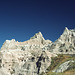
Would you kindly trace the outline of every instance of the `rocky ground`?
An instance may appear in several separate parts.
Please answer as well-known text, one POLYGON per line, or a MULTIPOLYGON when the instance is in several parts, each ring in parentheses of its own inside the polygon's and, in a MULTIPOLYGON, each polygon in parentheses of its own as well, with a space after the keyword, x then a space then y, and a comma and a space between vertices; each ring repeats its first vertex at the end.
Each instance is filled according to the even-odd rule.
POLYGON ((75 67, 73 64, 75 63, 75 61, 74 57, 72 57, 75 53, 75 29, 72 29, 70 30, 66 27, 62 35, 54 42, 53 42, 49 40, 45 40, 41 32, 37 33, 32 37, 29 40, 22 42, 15 41, 15 39, 10 40, 6 40, 2 46, 0 52, 0 75, 38 75, 42 74, 40 75, 46 74, 44 75, 48 74, 51 75, 51 73, 57 73, 61 72, 60 73, 64 72, 69 69, 70 71, 70 69, 74 69, 75 67), (72 55, 70 56, 67 55, 72 55), (66 55, 63 55, 64 54, 66 55))

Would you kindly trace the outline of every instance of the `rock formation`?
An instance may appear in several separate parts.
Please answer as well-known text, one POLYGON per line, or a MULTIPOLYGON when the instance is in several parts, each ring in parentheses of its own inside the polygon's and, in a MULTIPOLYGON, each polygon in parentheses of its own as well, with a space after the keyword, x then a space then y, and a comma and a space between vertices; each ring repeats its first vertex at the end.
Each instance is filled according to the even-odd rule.
MULTIPOLYGON (((58 56, 55 54, 70 54, 68 53, 73 54, 75 54, 75 29, 70 30, 67 28, 66 27, 63 33, 54 43, 49 40, 45 40, 41 32, 37 33, 32 37, 28 40, 23 42, 19 42, 14 39, 10 40, 6 40, 1 48, 0 55, 0 75, 38 75, 42 73, 42 72, 46 72, 46 69, 50 66, 51 62, 51 57, 53 57, 58 56)), ((59 71, 59 69, 55 70, 53 71, 59 71)), ((63 65, 62 63, 61 67, 63 65)))
POLYGON ((42 33, 40 32, 38 33, 37 33, 31 38, 30 39, 30 40, 22 42, 15 41, 15 39, 10 40, 6 40, 1 48, 1 50, 3 50, 8 49, 6 50, 13 49, 11 50, 16 49, 29 50, 37 49, 41 49, 46 45, 50 44, 52 42, 49 40, 45 40, 43 37, 42 33))
POLYGON ((0 64, 1 74, 6 75, 6 74, 9 75, 37 75, 44 71, 44 73, 49 65, 50 65, 51 61, 51 57, 55 56, 55 54, 51 53, 48 51, 43 51, 42 48, 46 45, 50 44, 51 42, 50 40, 46 40, 44 39, 42 34, 41 33, 40 31, 39 33, 37 33, 31 38, 30 39, 30 40, 22 42, 15 41, 15 39, 10 40, 6 40, 1 48, 0 55, 0 62, 1 60, 0 64))
POLYGON ((75 69, 75 66, 72 64, 75 64, 75 60, 71 60, 67 61, 63 63, 58 67, 54 70, 52 71, 55 72, 63 72, 69 69, 73 69, 73 66, 75 69))
POLYGON ((66 26, 65 29, 63 33, 54 43, 48 44, 48 46, 43 47, 51 52, 55 52, 53 53, 60 54, 58 53, 63 54, 75 54, 75 29, 73 29, 69 30, 66 26))

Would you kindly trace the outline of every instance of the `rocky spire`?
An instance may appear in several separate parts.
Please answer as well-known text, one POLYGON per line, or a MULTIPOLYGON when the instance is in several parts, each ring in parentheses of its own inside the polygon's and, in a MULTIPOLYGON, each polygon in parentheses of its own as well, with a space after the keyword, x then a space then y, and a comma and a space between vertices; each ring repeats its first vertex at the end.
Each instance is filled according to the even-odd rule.
POLYGON ((63 34, 67 34, 65 35, 69 34, 69 30, 66 26, 65 29, 63 33, 63 34))
POLYGON ((45 40, 41 32, 36 33, 33 37, 30 38, 33 39, 41 39, 45 40))

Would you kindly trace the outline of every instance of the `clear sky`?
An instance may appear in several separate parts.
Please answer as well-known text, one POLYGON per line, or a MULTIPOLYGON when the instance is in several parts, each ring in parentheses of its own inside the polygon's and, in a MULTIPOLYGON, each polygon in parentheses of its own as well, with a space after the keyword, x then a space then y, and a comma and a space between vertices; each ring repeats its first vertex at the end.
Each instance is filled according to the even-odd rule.
POLYGON ((24 41, 30 39, 30 37, 31 37, 36 33, 40 31, 43 35, 45 39, 48 39, 54 42, 62 33, 65 27, 68 27, 70 29, 75 28, 75 0, 0 0, 0 47, 1 47, 3 43, 6 39, 10 40, 12 39, 16 39, 16 41, 24 41))

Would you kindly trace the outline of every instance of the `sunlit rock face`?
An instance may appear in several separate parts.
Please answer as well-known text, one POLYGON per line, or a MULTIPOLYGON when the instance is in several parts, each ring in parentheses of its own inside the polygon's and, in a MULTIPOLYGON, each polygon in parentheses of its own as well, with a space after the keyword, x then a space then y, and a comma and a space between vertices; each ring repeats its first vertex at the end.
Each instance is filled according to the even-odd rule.
POLYGON ((6 40, 1 48, 1 50, 7 49, 5 50, 11 49, 15 49, 16 48, 16 44, 15 46, 16 42, 15 39, 11 39, 13 40, 6 40))
POLYGON ((75 54, 75 29, 70 30, 66 27, 63 33, 60 37, 55 43, 57 46, 58 44, 58 49, 59 47, 58 51, 64 53, 71 53, 75 54))
POLYGON ((48 67, 50 66, 51 62, 51 57, 55 57, 57 53, 58 54, 75 54, 75 29, 68 30, 70 29, 66 28, 65 29, 63 33, 55 42, 51 42, 50 40, 45 40, 41 32, 37 33, 32 37, 28 40, 23 42, 19 42, 14 39, 10 40, 6 40, 2 46, 1 48, 0 55, 0 75, 38 75, 42 73, 42 72, 46 72, 48 67))
POLYGON ((47 51, 39 51, 41 50, 35 51, 33 50, 29 51, 15 50, 10 51, 12 50, 10 50, 5 52, 3 51, 1 51, 0 54, 1 55, 0 58, 0 70, 2 74, 3 72, 3 75, 38 75, 43 72, 46 72, 46 70, 50 64, 51 62, 51 57, 55 56, 55 54, 53 54, 47 51))
POLYGON ((75 29, 73 29, 69 30, 66 26, 65 29, 63 33, 54 43, 48 44, 48 46, 43 47, 51 52, 58 54, 60 53, 60 54, 64 53, 62 54, 75 54, 75 29))
POLYGON ((22 42, 15 41, 15 39, 10 40, 6 40, 3 45, 1 49, 2 50, 8 49, 6 50, 13 49, 11 50, 16 49, 27 50, 40 49, 41 49, 46 45, 50 44, 52 42, 49 40, 45 40, 41 32, 38 33, 36 33, 32 38, 31 36, 30 40, 22 42))
POLYGON ((48 52, 50 51, 45 51, 41 49, 44 47, 44 46, 49 44, 52 43, 50 40, 45 40, 43 37, 42 33, 40 32, 38 33, 37 33, 31 38, 30 39, 30 40, 22 42, 15 41, 15 39, 10 40, 6 40, 1 48, 0 55, 0 71, 1 71, 0 73, 3 75, 38 75, 43 72, 46 72, 46 70, 50 64, 51 62, 51 57, 55 56, 55 54, 48 52))

